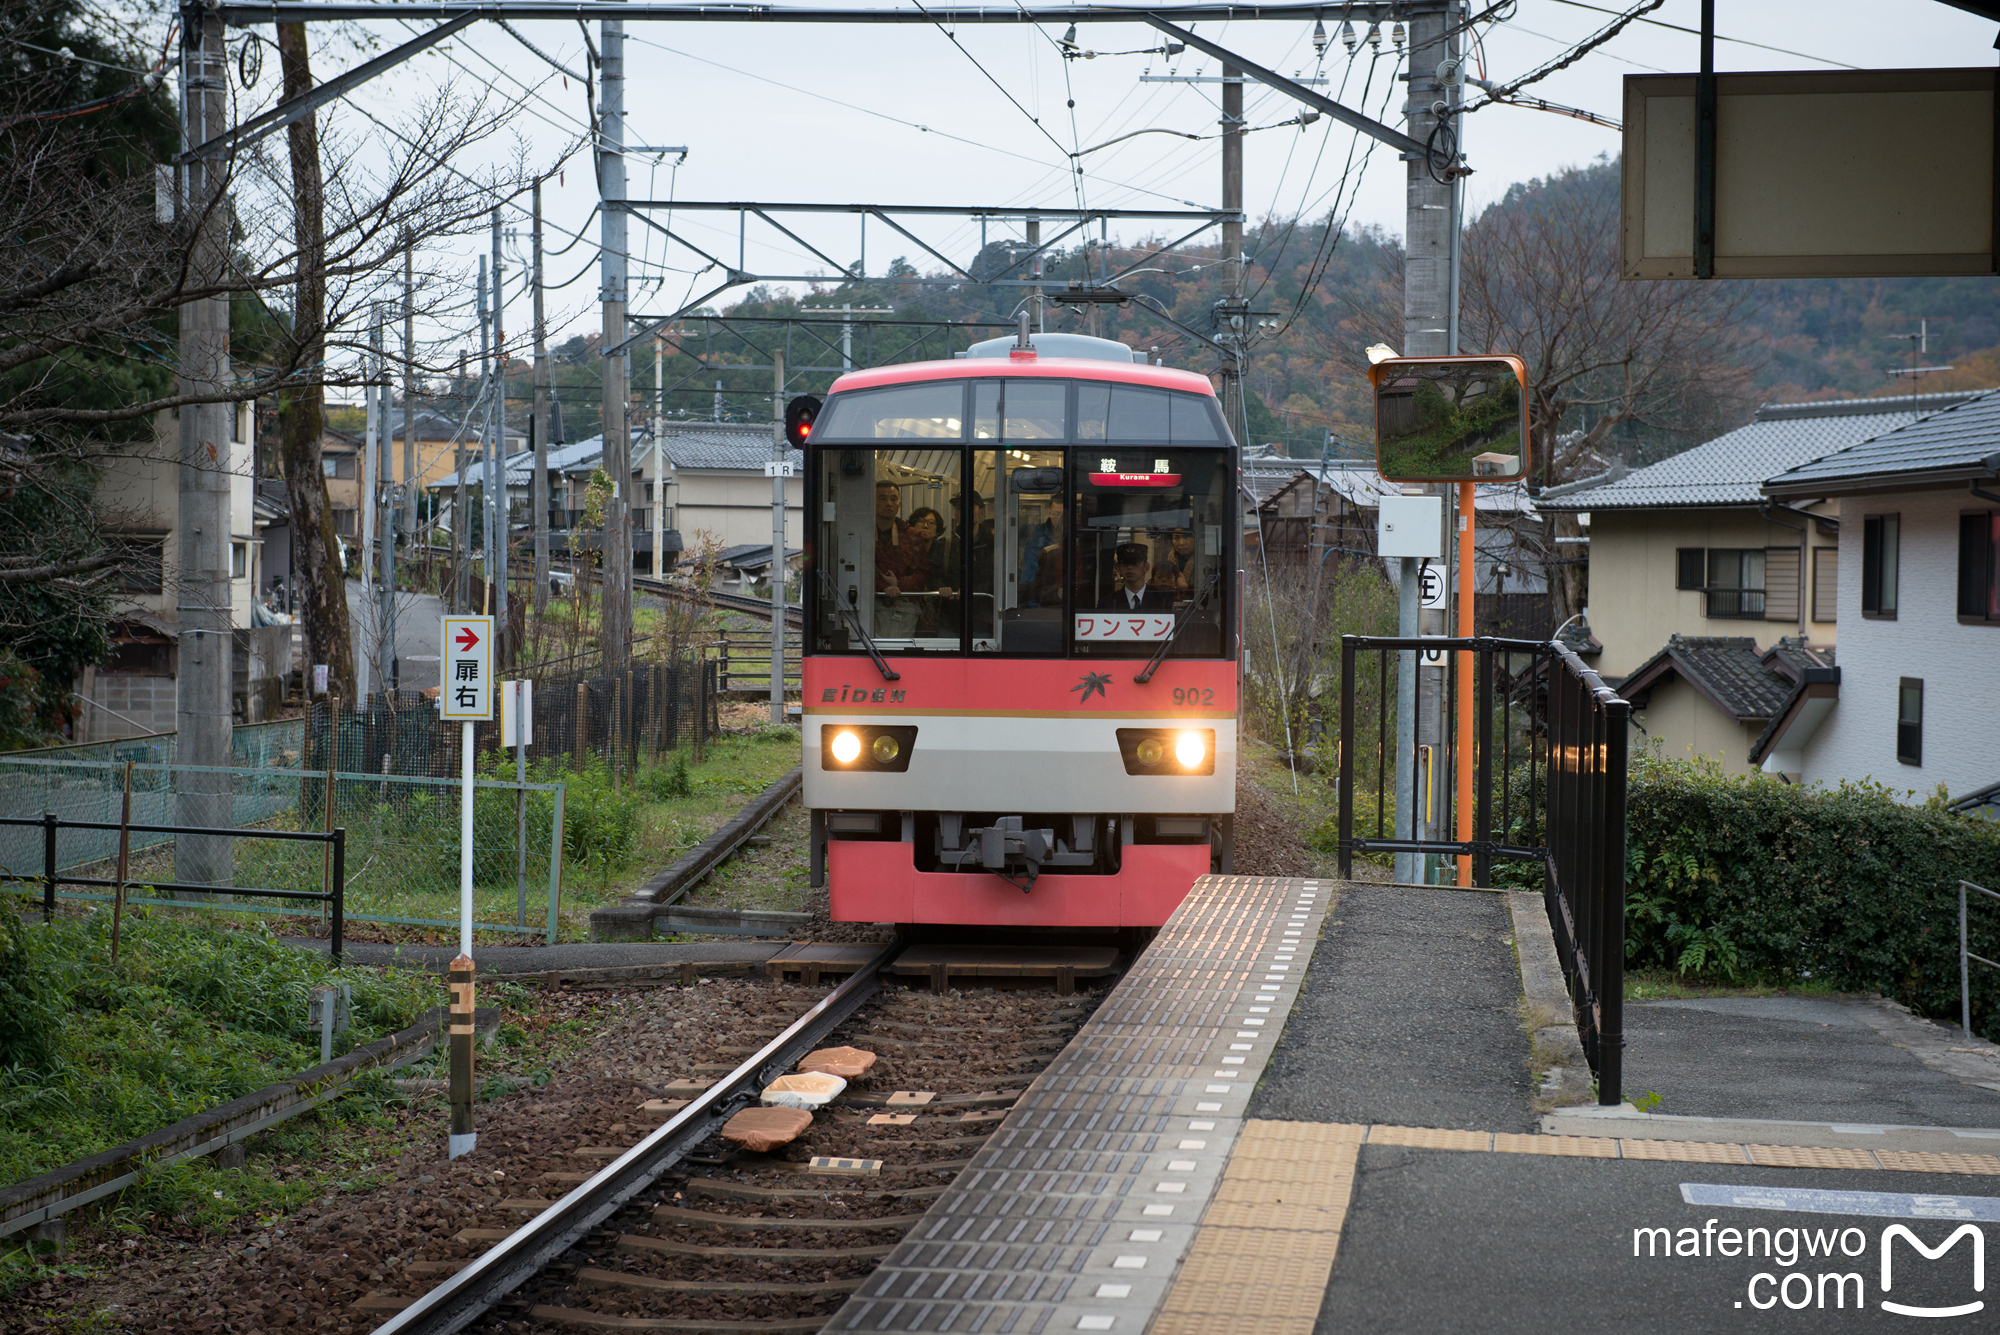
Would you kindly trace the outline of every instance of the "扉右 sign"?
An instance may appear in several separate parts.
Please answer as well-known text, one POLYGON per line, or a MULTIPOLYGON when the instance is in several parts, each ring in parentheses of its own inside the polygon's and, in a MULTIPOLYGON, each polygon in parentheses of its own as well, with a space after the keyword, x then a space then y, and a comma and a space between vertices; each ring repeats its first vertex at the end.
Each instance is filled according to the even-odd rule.
POLYGON ((489 720, 492 716, 493 690, 492 646, 495 618, 488 616, 446 616, 442 618, 441 652, 440 715, 443 720, 489 720))

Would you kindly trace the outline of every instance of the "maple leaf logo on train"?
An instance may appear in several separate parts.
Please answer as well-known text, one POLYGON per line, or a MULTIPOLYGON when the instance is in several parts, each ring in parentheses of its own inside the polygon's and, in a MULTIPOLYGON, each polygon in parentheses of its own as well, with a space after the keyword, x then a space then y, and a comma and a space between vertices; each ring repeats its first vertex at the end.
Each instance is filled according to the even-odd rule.
POLYGON ((1108 692, 1107 688, 1111 681, 1111 675, 1107 673, 1087 672, 1076 686, 1069 688, 1073 691, 1082 691, 1080 703, 1088 701, 1093 694, 1103 695, 1108 701, 1108 692))

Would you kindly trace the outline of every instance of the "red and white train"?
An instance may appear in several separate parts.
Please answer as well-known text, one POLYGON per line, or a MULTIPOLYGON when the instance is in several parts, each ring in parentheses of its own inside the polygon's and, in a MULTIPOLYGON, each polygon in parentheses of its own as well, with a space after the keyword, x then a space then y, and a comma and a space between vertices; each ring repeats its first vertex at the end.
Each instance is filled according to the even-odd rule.
POLYGON ((960 360, 890 366, 842 375, 811 422, 806 448, 804 798, 812 816, 814 885, 827 885, 835 920, 895 923, 913 937, 949 926, 1145 930, 1164 923, 1199 875, 1229 867, 1235 788, 1240 549, 1237 450, 1207 378, 1144 363, 1120 343, 1077 335, 1025 333, 976 346, 960 360))

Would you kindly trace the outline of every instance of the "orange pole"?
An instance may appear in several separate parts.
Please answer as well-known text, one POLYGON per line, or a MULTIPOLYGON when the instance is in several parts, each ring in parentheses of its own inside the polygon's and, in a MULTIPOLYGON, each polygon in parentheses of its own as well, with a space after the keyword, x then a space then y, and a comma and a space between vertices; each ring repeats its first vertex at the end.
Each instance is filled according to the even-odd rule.
MULTIPOLYGON (((1474 714, 1476 679, 1473 652, 1458 652, 1456 840, 1464 845, 1473 839, 1474 798, 1474 714)), ((1459 482, 1457 633, 1460 638, 1471 638, 1475 633, 1474 482, 1459 482)), ((1458 858, 1457 883, 1461 888, 1472 886, 1472 858, 1464 854, 1458 858)))

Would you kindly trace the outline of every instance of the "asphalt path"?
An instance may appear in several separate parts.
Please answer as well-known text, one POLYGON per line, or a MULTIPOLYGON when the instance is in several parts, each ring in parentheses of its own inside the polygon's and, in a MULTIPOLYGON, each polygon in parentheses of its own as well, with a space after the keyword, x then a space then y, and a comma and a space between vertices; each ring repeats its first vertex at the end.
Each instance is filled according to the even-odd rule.
POLYGON ((1855 1008, 1835 1000, 1776 998, 1718 998, 1626 1005, 1624 1089, 1628 1097, 1657 1093, 1661 1099, 1650 1111, 1665 1114, 1806 1121, 2000 1128, 2000 1093, 1963 1083, 1958 1077, 1931 1068, 1866 1025, 1855 1008))
POLYGON ((1521 990, 1506 904, 1499 895, 1477 892, 1349 886, 1326 921, 1300 995, 1248 1110, 1252 1118, 1393 1124, 1516 1132, 1532 1131, 1529 1045, 1517 1011, 1521 990))
MULTIPOLYGON (((1681 1184, 2000 1197, 2000 1178, 1886 1172, 1846 1172, 1418 1150, 1364 1145, 1351 1204, 1315 1334, 1544 1335, 1550 1332, 1726 1332, 1994 1328, 1994 1293, 1972 1291, 1972 1249, 1963 1242, 1937 1260, 1928 1260, 1896 1240, 1890 1292, 1881 1289, 1883 1234, 1900 1223, 1933 1249, 1960 1226, 1952 1217, 1903 1219, 1684 1202, 1681 1184), (1881 1310, 1884 1298, 1908 1305, 1950 1306, 1985 1300, 1984 1313, 1930 1322, 1881 1310), (1730 1228, 1771 1230, 1773 1255, 1724 1257, 1718 1244, 1730 1228), (1651 1256, 1658 1239, 1648 1233, 1635 1249, 1634 1230, 1663 1227, 1706 1255, 1651 1256), (1860 1253, 1806 1256, 1804 1247, 1828 1242, 1860 1253), (1807 1241, 1788 1248, 1784 1228, 1808 1230, 1807 1241), (1822 1274, 1859 1276, 1859 1282, 1820 1284, 1822 1274)), ((1754 1191, 1730 1193, 1732 1199, 1758 1199, 1754 1191)))
MULTIPOLYGON (((393 655, 401 660, 400 683, 405 690, 419 690, 439 685, 439 628, 444 605, 437 595, 405 593, 396 594, 396 637, 393 655), (413 661, 424 656, 431 661, 413 661)), ((377 667, 380 612, 372 599, 364 597, 361 581, 350 579, 345 584, 357 665, 369 663, 369 690, 379 689, 380 679, 377 667)))

